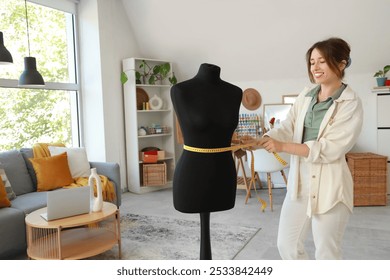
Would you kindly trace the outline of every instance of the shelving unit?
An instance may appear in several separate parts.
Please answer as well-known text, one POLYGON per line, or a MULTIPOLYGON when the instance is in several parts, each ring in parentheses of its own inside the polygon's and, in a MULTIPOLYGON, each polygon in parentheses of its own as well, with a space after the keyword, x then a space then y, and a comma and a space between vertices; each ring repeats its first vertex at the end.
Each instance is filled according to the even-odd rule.
MULTIPOLYGON (((390 144, 389 146, 390 138, 390 117, 389 113, 390 103, 390 87, 383 87, 383 90, 376 89, 372 91, 377 94, 377 139, 378 154, 382 155, 387 156, 387 177, 390 178, 390 165, 389 167, 390 159, 390 144)), ((387 194, 390 194, 390 180, 387 180, 387 194)))
POLYGON ((127 174, 128 190, 135 193, 142 193, 172 187, 172 183, 175 165, 174 113, 170 96, 170 90, 171 86, 167 78, 160 84, 151 85, 149 84, 136 84, 135 70, 140 71, 139 65, 145 60, 151 67, 165 63, 170 63, 171 69, 171 73, 167 76, 171 76, 172 70, 172 64, 167 61, 141 58, 129 58, 122 61, 123 70, 128 79, 124 86, 124 100, 126 140, 127 174), (161 160, 166 163, 166 184, 162 185, 154 185, 152 186, 142 185, 142 161, 139 157, 139 152, 146 147, 157 147, 165 152, 165 158, 161 160), (141 88, 146 92, 150 99, 155 95, 162 99, 163 105, 161 109, 155 110, 137 110, 137 88, 141 88), (155 124, 168 127, 168 132, 160 134, 138 135, 138 131, 140 127, 149 127, 155 124))

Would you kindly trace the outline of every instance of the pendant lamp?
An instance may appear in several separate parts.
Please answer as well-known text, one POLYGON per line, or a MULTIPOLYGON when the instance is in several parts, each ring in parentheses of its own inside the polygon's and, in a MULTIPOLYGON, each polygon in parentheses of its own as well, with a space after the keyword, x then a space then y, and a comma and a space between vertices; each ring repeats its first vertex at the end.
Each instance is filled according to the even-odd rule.
POLYGON ((28 20, 27 7, 27 1, 25 0, 25 7, 26 21, 27 31, 28 47, 29 55, 28 57, 24 57, 24 70, 19 79, 19 86, 41 87, 42 87, 46 84, 45 83, 41 75, 37 70, 36 63, 36 58, 30 56, 30 51, 29 30, 28 20))
POLYGON ((3 34, 4 33, 0 31, 0 65, 8 65, 13 63, 13 59, 11 54, 6 48, 4 45, 3 34))

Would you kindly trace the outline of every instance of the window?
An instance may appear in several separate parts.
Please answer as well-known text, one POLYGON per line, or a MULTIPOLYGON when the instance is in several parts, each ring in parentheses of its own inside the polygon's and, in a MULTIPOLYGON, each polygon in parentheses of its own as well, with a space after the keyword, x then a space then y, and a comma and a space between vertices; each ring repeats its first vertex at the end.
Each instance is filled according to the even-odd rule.
POLYGON ((65 0, 56 1, 40 0, 31 0, 27 2, 30 46, 30 56, 36 57, 38 70, 44 78, 46 84, 44 88, 25 88, 18 86, 18 79, 24 69, 24 57, 29 56, 25 12, 25 2, 21 0, 0 0, 0 29, 3 33, 5 45, 12 55, 14 64, 10 66, 0 65, 0 150, 18 149, 24 147, 29 147, 38 142, 61 142, 68 146, 80 146, 79 127, 79 88, 77 73, 75 15, 77 1, 65 0))

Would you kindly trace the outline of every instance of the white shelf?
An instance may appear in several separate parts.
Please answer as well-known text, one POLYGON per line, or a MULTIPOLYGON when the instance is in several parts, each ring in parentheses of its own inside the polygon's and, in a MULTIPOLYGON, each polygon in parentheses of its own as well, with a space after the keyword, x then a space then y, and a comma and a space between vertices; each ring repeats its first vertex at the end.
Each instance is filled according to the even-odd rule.
MULTIPOLYGON (((126 73, 128 80, 123 86, 124 94, 125 126, 126 130, 126 163, 128 190, 135 193, 143 193, 162 189, 172 187, 172 183, 175 165, 175 137, 173 132, 175 127, 174 120, 174 113, 170 95, 170 90, 171 86, 167 78, 162 84, 136 84, 135 74, 135 70, 139 70, 139 65, 144 59, 152 67, 155 65, 170 62, 162 60, 139 58, 127 58, 122 61, 123 71, 126 73), (142 162, 139 158, 139 151, 147 147, 157 147, 166 152, 170 156, 163 159, 167 166, 167 184, 159 186, 141 186, 141 176, 142 162), (159 110, 137 110, 136 88, 143 88, 151 99, 155 94, 163 100, 163 107, 159 110), (143 136, 138 136, 138 129, 142 126, 147 127, 156 124, 163 126, 167 126, 169 133, 159 134, 151 134, 143 136)), ((171 65, 171 74, 172 72, 172 63, 171 65)))
POLYGON ((172 136, 172 134, 170 133, 166 134, 162 134, 162 133, 160 134, 153 134, 141 136, 138 136, 138 138, 148 138, 161 137, 168 136, 172 136))
POLYGON ((169 109, 166 109, 162 110, 137 110, 137 113, 154 113, 167 112, 171 112, 171 110, 169 109))
POLYGON ((157 88, 168 88, 172 87, 170 85, 160 84, 152 84, 154 85, 148 84, 136 84, 136 87, 157 88))

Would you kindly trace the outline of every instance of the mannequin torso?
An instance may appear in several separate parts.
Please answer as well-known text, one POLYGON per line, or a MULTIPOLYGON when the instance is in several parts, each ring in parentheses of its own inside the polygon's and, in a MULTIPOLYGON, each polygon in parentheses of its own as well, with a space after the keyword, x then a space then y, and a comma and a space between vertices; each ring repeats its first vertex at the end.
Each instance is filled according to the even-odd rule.
MULTIPOLYGON (((232 135, 238 123, 239 109, 242 97, 242 90, 238 87, 220 79, 220 67, 210 64, 201 64, 196 77, 173 86, 171 90, 171 97, 183 135, 185 145, 200 148, 218 148, 230 146, 232 135)), ((194 213, 211 212, 227 210, 234 207, 236 192, 236 171, 234 162, 231 152, 213 153, 198 153, 184 150, 177 164, 174 177, 173 186, 174 206, 179 211, 187 213, 194 213)))

